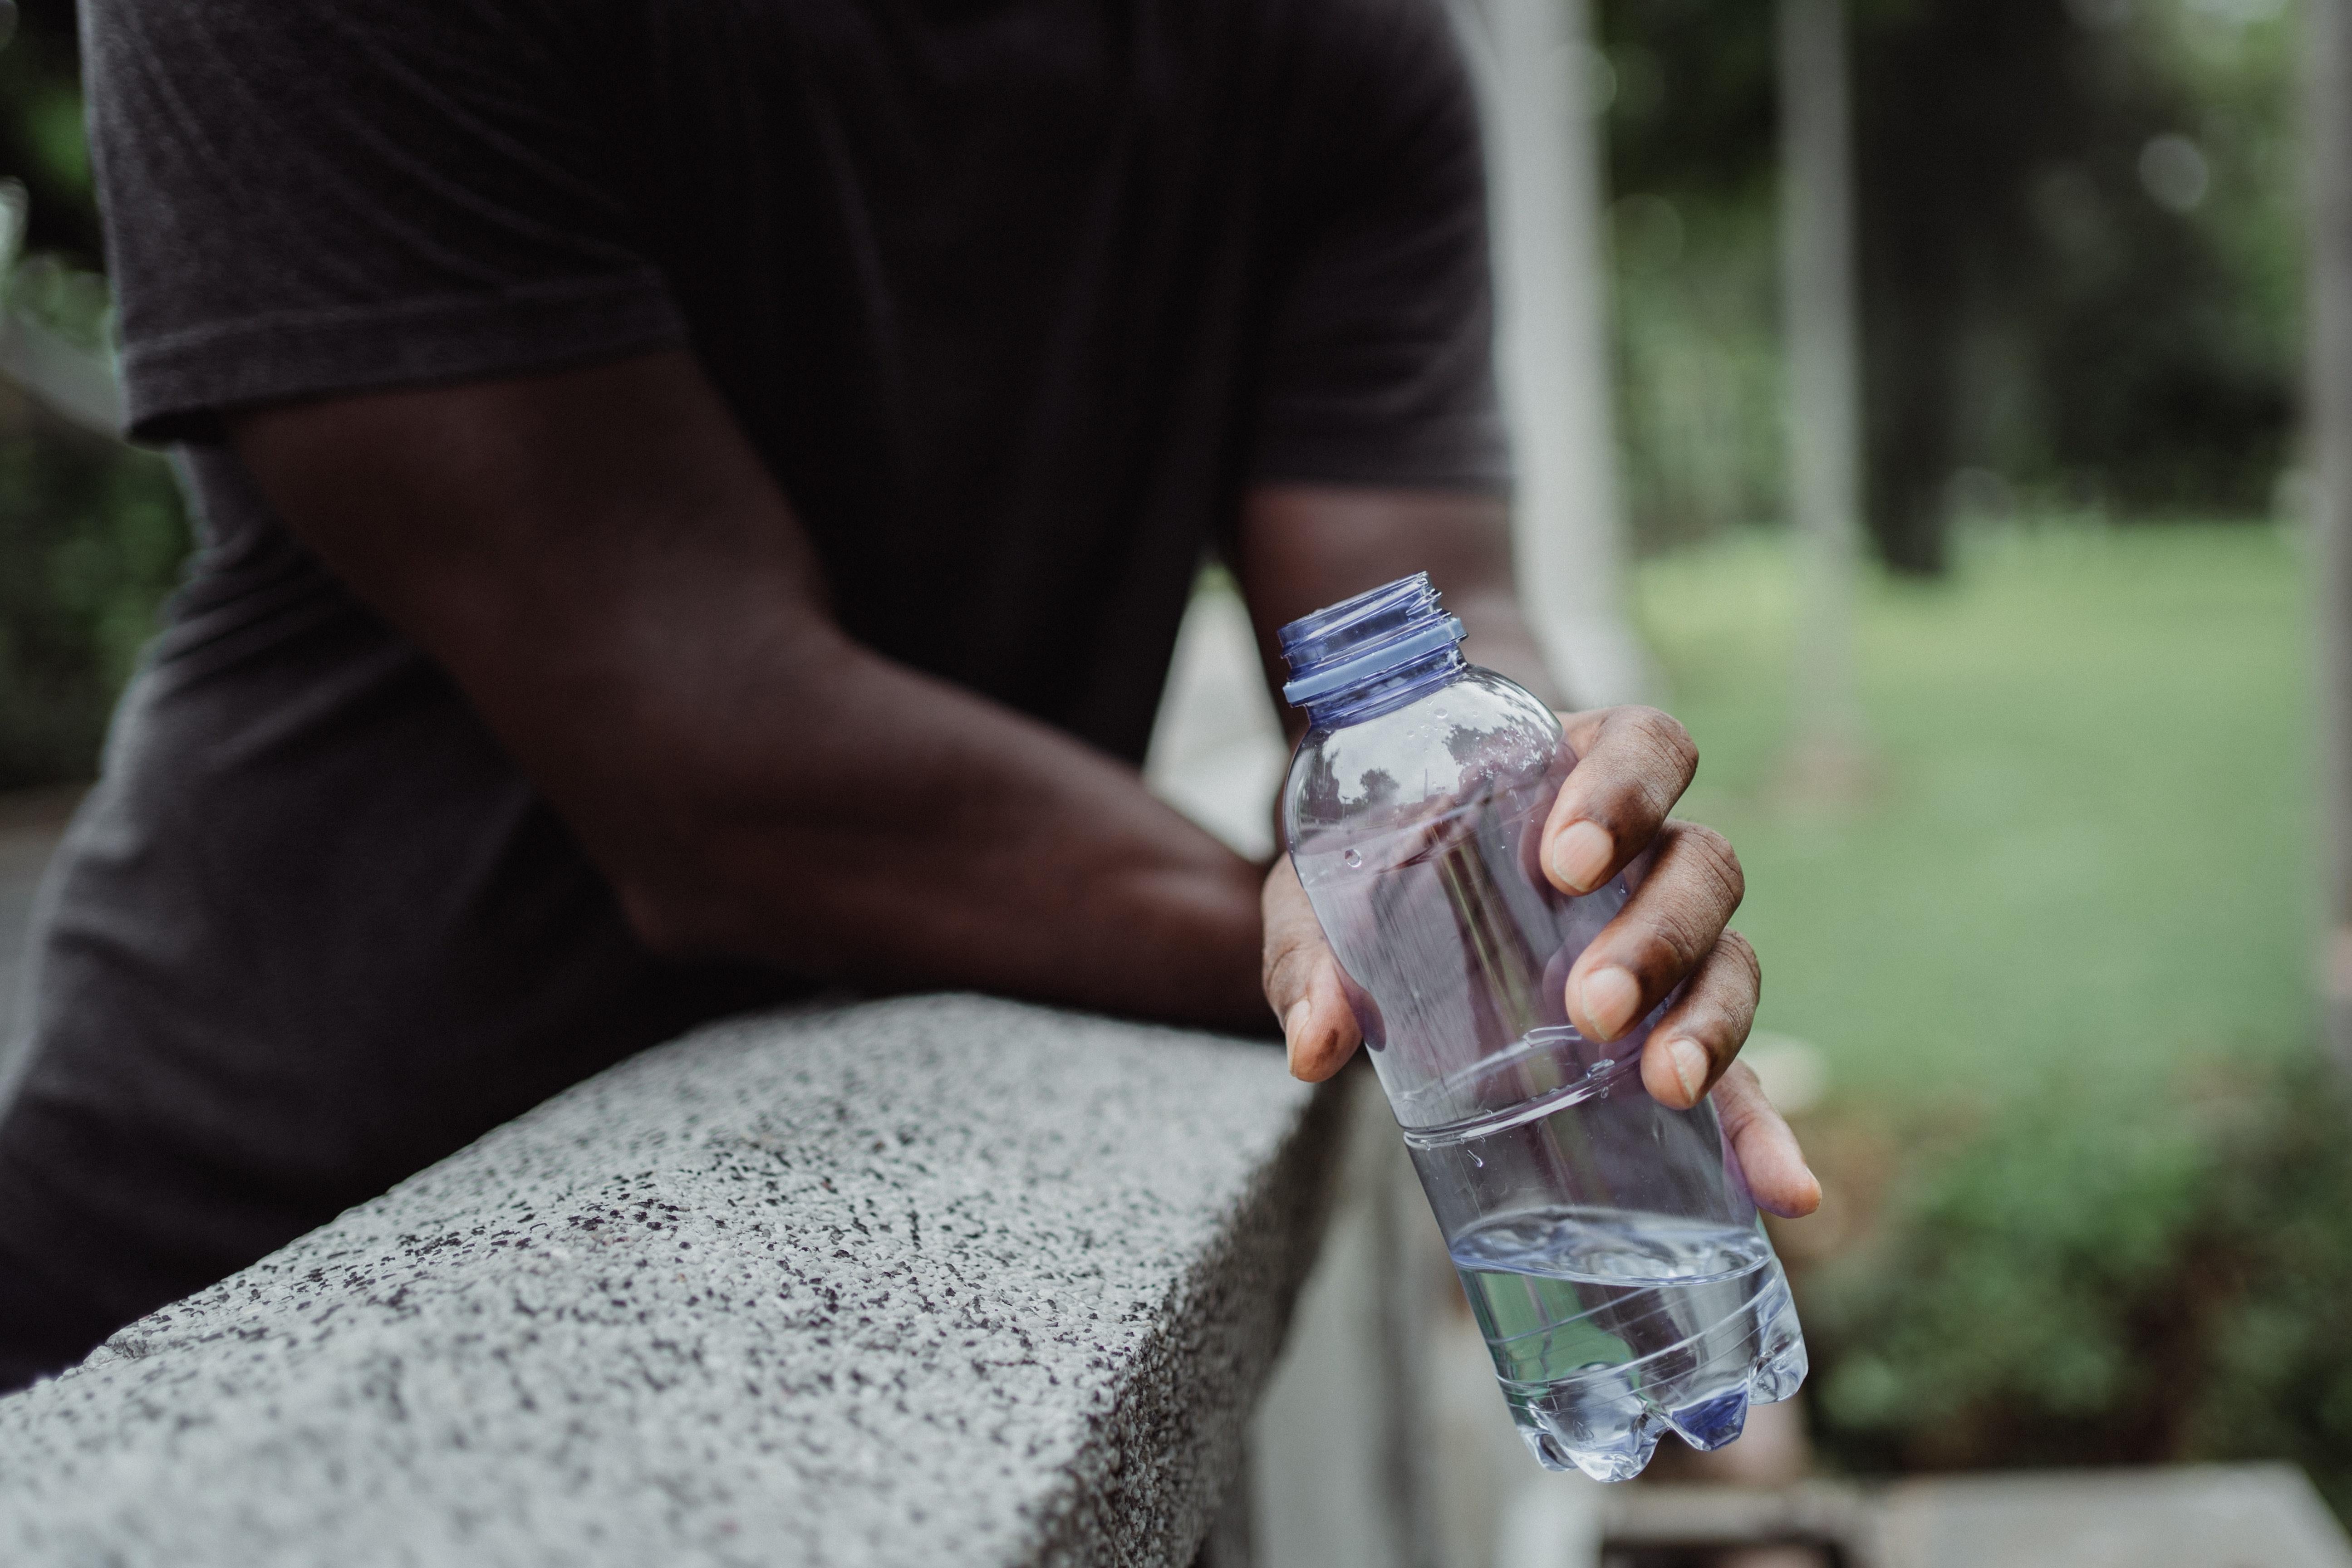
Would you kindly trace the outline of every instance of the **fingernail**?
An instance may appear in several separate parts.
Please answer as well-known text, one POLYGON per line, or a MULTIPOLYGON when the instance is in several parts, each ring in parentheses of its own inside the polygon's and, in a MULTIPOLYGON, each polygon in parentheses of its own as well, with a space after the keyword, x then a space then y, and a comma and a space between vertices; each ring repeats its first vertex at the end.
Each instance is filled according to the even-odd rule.
POLYGON ((1573 822, 1558 836, 1553 855, 1554 873, 1560 881, 1578 893, 1588 893, 1601 883, 1613 857, 1613 837, 1605 829, 1587 820, 1573 822))
POLYGON ((1666 1041, 1664 1048, 1674 1077, 1690 1104, 1696 1105, 1705 1088, 1709 1064, 1708 1055, 1699 1044, 1685 1038, 1676 1038, 1666 1041))
POLYGON ((1297 1067, 1301 1041, 1300 1037, 1305 1029, 1311 1009, 1309 1001, 1303 998, 1295 1003, 1284 1017, 1283 1025, 1286 1040, 1287 1064, 1295 1075, 1297 1067))
POLYGON ((1775 1212, 1787 1218, 1798 1218, 1817 1212, 1823 1200, 1824 1195, 1819 1177, 1811 1168, 1801 1161, 1798 1169, 1802 1181, 1811 1186, 1809 1194, 1801 1189, 1792 1196, 1786 1213, 1776 1207, 1775 1212))
POLYGON ((1601 1041, 1615 1039, 1633 1022, 1640 1002, 1640 987, 1634 977, 1623 967, 1611 967, 1599 969, 1587 976, 1581 985, 1582 1011, 1601 1041))

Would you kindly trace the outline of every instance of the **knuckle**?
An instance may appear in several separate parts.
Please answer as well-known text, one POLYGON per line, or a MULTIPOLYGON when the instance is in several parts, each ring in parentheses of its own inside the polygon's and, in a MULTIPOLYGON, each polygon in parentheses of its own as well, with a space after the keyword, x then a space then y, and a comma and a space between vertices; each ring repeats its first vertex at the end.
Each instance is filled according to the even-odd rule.
POLYGON ((1614 832, 1633 831, 1645 837, 1663 821, 1689 781, 1696 754, 1682 727, 1663 713, 1648 708, 1611 709, 1589 757, 1595 765, 1580 801, 1583 813, 1602 821, 1614 832))
POLYGON ((1677 864, 1686 859, 1691 872, 1721 904, 1727 915, 1744 900, 1745 887, 1744 870, 1729 841, 1717 830, 1697 823, 1676 821, 1674 825, 1677 864))
POLYGON ((1711 998, 1691 998, 1678 1012, 1675 1033, 1696 1040, 1707 1053, 1713 1067, 1718 1071, 1734 1060, 1748 1033, 1740 1019, 1711 998))
POLYGON ((1729 1063, 1746 1044, 1753 1026, 1753 1010, 1748 1008, 1717 998, 1710 1006, 1715 1026, 1712 1046, 1718 1063, 1729 1063))
POLYGON ((1709 1013, 1738 1037, 1743 1040, 1755 1010, 1756 991, 1736 962, 1727 964, 1720 946, 1707 958, 1691 989, 1694 1006, 1709 1013))
MULTIPOLYGON (((1687 822, 1669 821, 1662 833, 1659 857, 1643 887, 1639 968, 1650 977, 1668 983, 1706 967, 1705 989, 1717 978, 1710 956, 1727 936, 1725 923, 1744 896, 1744 876, 1727 840, 1712 830, 1687 822)), ((1758 968, 1752 949, 1734 933, 1730 955, 1753 973, 1758 968)))
POLYGON ((1663 753, 1685 773, 1695 773, 1700 755, 1695 740, 1684 725, 1672 716, 1657 709, 1648 709, 1647 713, 1663 753))
POLYGON ((1262 961, 1261 978, 1265 998, 1279 1012, 1314 993, 1319 967, 1330 961, 1318 932, 1313 938, 1298 936, 1269 942, 1262 961))
POLYGON ((1717 1113, 1727 1135, 1737 1138, 1770 1109, 1753 1069, 1744 1062, 1734 1061, 1720 1073, 1714 1090, 1717 1113))
POLYGON ((1760 958, 1752 944, 1744 935, 1735 930, 1727 929, 1719 939, 1718 947, 1726 956, 1746 977, 1751 995, 1760 998, 1762 973, 1760 958))
POLYGON ((1263 956, 1261 973, 1262 986, 1269 1001, 1278 1006, 1297 987, 1299 966, 1298 945, 1295 942, 1279 942, 1268 946, 1263 956))
POLYGON ((1726 933, 1705 961, 1687 995, 1695 1032, 1715 1053, 1718 1061, 1729 1061, 1745 1043, 1752 1029, 1759 993, 1752 953, 1736 934, 1726 933))
POLYGON ((1715 933, 1685 908, 1662 909, 1652 923, 1649 961, 1643 967, 1650 974, 1669 983, 1692 970, 1711 946, 1715 933))
POLYGON ((1622 710, 1628 727, 1635 731, 1651 764, 1651 783, 1660 789, 1671 787, 1670 799, 1677 797, 1696 771, 1699 752, 1686 727, 1670 715, 1654 707, 1640 706, 1622 710))

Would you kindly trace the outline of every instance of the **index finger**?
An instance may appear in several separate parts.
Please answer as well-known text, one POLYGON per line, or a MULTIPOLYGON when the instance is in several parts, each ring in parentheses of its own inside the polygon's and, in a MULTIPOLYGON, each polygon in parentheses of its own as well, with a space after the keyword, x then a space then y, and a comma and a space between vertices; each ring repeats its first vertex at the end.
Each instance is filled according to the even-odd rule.
POLYGON ((1646 848, 1696 774, 1697 748, 1682 724, 1654 707, 1622 706, 1563 716, 1567 740, 1579 759, 1559 791, 1544 828, 1542 862, 1547 877, 1562 892, 1580 895, 1601 885, 1646 848))

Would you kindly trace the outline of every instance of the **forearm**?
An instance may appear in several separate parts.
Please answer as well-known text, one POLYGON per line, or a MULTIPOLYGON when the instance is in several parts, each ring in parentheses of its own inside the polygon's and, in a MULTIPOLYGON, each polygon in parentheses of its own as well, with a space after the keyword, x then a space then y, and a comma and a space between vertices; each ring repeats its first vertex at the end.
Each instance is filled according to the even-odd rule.
POLYGON ((1570 707, 1507 574, 1502 591, 1462 595, 1444 590, 1444 604, 1463 620, 1465 632, 1463 650, 1471 662, 1500 673, 1525 687, 1556 711, 1570 707))
MULTIPOLYGON (((1499 497, 1479 494, 1285 485, 1260 487, 1245 501, 1236 566, 1271 679, 1283 668, 1275 633, 1283 623, 1382 583, 1424 570, 1465 626, 1466 656, 1518 682, 1556 708, 1565 705, 1519 602, 1515 582, 1507 504, 1499 497)), ((1286 709, 1294 739, 1304 717, 1286 709)))
POLYGON ((1259 1021, 1255 878, 1245 862, 1147 793, 1134 771, 1029 718, 857 646, 831 622, 822 570, 789 506, 690 359, 669 353, 585 370, 256 411, 231 422, 236 447, 290 527, 360 595, 440 661, 526 773, 572 824, 648 940, 668 949, 726 951, 816 976, 869 984, 971 986, 1051 1000, 1234 1027, 1259 1021))
POLYGON ((621 747, 623 758, 668 757, 676 764, 650 776, 593 779, 580 765, 551 770, 576 781, 565 804, 620 887, 640 929, 668 949, 730 951, 864 985, 962 985, 1111 1010, 1236 1028, 1263 1022, 1255 965, 1259 937, 1256 873, 1245 862, 1149 794, 1130 769, 1040 724, 842 642, 813 681, 804 641, 787 655, 795 672, 743 667, 730 684, 667 693, 657 727, 621 747), (758 732, 716 747, 705 738, 744 722, 758 732))

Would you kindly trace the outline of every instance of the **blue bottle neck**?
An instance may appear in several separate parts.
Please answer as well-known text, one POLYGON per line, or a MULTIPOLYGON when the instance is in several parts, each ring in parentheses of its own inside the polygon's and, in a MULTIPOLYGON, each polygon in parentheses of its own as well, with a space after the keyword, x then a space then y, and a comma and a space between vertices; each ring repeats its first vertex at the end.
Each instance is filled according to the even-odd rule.
POLYGON ((1456 644, 1453 643, 1395 668, 1364 684, 1303 705, 1312 728, 1328 730, 1368 720, 1407 705, 1437 689, 1451 684, 1470 667, 1456 644))
POLYGON ((1293 675, 1283 690, 1286 700, 1305 709, 1317 728, 1336 727, 1394 709, 1454 679, 1467 666, 1457 647, 1463 632, 1460 622, 1439 606, 1439 596, 1425 573, 1417 573, 1295 621, 1283 628, 1279 638, 1293 675))

